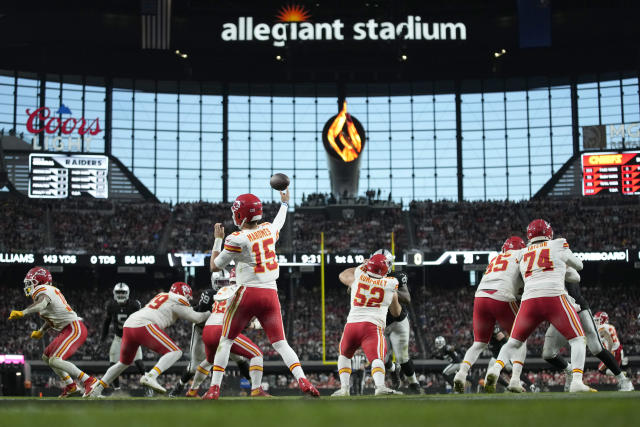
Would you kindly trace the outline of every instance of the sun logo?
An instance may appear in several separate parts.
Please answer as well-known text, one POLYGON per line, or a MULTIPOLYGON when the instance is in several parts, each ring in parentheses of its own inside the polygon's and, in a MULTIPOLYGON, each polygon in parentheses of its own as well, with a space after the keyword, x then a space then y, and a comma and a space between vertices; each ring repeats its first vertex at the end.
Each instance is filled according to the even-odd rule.
POLYGON ((307 9, 303 6, 297 5, 288 5, 282 7, 276 17, 280 22, 304 22, 308 20, 311 16, 307 9))

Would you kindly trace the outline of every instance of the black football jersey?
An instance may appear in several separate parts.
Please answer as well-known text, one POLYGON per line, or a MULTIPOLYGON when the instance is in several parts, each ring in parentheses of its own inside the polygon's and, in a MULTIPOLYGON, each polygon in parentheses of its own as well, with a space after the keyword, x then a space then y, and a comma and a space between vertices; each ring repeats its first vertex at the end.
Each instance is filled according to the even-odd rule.
POLYGON ((101 339, 104 340, 108 334, 110 325, 113 321, 114 327, 114 332, 117 336, 122 337, 123 330, 123 326, 128 317, 135 312, 141 309, 141 304, 138 300, 130 299, 122 305, 113 300, 108 301, 105 307, 106 317, 103 324, 101 339))
POLYGON ((580 309, 583 310, 589 309, 590 307, 588 303, 581 293, 580 284, 578 283, 573 283, 565 282, 565 286, 569 295, 575 299, 576 303, 580 305, 580 309))
POLYGON ((493 357, 497 359, 501 348, 508 340, 508 338, 505 334, 502 339, 503 340, 498 340, 496 337, 497 334, 495 330, 492 335, 488 344, 488 348, 491 352, 493 356, 493 357))
MULTIPOLYGON (((388 274, 388 277, 393 277, 397 279, 399 283, 398 290, 403 290, 408 292, 408 278, 405 272, 392 272, 388 274)), ((404 320, 408 315, 407 309, 405 305, 401 304, 402 309, 400 314, 398 317, 394 317, 388 310, 387 315, 386 324, 387 326, 394 322, 398 322, 404 320)))
POLYGON ((434 358, 441 359, 446 361, 450 363, 460 363, 462 360, 460 354, 456 350, 454 346, 450 345, 446 345, 442 348, 436 349, 434 353, 434 358))
POLYGON ((210 312, 215 302, 214 297, 217 291, 211 288, 209 288, 201 292, 200 298, 198 304, 194 307, 194 311, 199 312, 210 312))

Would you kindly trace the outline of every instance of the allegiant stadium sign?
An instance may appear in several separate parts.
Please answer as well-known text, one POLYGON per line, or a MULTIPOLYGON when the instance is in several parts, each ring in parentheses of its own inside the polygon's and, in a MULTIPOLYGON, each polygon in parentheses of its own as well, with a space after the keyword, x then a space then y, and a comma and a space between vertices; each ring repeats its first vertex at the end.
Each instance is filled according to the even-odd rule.
POLYGON ((287 42, 296 41, 335 41, 352 40, 356 41, 399 40, 432 41, 467 40, 467 29, 465 24, 461 22, 423 22, 422 17, 410 15, 403 21, 398 23, 385 21, 381 22, 374 19, 353 23, 349 29, 345 29, 345 23, 340 19, 335 19, 330 22, 305 22, 308 17, 300 16, 290 19, 279 15, 281 22, 273 24, 256 23, 253 17, 239 17, 236 22, 227 22, 222 25, 221 39, 226 42, 270 42, 277 47, 283 47, 287 42))

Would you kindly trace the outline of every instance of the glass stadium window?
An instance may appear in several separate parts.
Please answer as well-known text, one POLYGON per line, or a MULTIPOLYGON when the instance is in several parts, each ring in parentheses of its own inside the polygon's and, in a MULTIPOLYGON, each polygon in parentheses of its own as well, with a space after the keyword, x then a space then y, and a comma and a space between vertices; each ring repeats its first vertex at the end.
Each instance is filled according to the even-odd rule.
POLYGON ((8 132, 9 130, 14 129, 14 93, 16 89, 14 76, 2 74, 0 74, 0 129, 4 129, 4 132, 8 132))

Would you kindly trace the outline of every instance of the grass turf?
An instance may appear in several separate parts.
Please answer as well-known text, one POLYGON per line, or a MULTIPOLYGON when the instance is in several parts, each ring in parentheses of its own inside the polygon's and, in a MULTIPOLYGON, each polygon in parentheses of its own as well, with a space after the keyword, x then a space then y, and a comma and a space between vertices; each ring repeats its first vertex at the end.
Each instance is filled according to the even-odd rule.
POLYGON ((0 424, 7 427, 28 426, 59 426, 82 425, 99 427, 152 426, 156 427, 169 426, 204 425, 272 427, 297 426, 307 427, 324 426, 381 426, 390 427, 410 425, 447 426, 534 426, 538 427, 602 425, 625 426, 637 423, 637 409, 640 402, 640 393, 607 392, 588 394, 543 393, 516 395, 461 395, 395 396, 387 398, 361 397, 334 399, 326 397, 315 400, 293 397, 264 399, 224 398, 217 402, 205 402, 200 400, 159 398, 153 399, 108 399, 90 401, 79 399, 0 398, 0 424))

